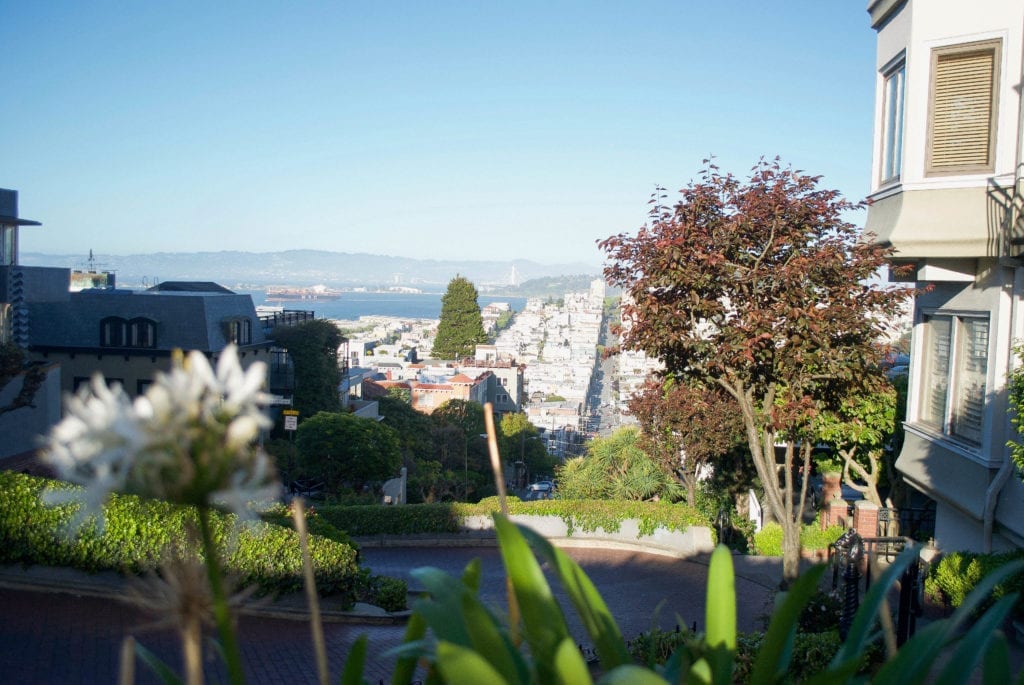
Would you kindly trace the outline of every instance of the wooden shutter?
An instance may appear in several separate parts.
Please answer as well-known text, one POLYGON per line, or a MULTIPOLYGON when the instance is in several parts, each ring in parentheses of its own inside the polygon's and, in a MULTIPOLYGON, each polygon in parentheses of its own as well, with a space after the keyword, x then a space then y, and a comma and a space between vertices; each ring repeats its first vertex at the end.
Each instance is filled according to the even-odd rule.
POLYGON ((934 171, 979 170, 992 168, 993 162, 994 117, 996 46, 991 44, 982 48, 936 54, 934 62, 929 170, 934 171))

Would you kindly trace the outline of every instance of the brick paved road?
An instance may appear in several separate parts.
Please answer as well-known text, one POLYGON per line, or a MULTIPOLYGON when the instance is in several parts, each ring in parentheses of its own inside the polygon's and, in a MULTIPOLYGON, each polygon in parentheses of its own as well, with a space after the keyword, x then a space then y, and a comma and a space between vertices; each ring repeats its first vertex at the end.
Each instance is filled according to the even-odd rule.
MULTIPOLYGON (((115 683, 117 676, 117 657, 123 636, 132 634, 176 669, 181 665, 176 636, 170 631, 138 632, 149 619, 116 600, 0 589, 0 681, 12 683, 115 683)), ((668 628, 675 626, 677 613, 688 623, 703 623, 706 568, 703 564, 632 552, 591 549, 569 549, 570 555, 581 563, 601 591, 627 638, 655 624, 668 628)), ((315 669, 307 623, 280 619, 241 617, 239 627, 244 662, 251 683, 315 683, 315 669)), ((484 571, 483 598, 499 606, 503 600, 504 578, 498 551, 492 548, 385 548, 363 548, 363 563, 378 573, 406 578, 410 569, 430 564, 457 574, 471 558, 481 557, 484 571)), ((381 655, 400 641, 405 626, 367 626, 325 622, 332 678, 336 682, 351 643, 362 633, 370 637, 370 657, 365 676, 371 682, 388 679, 393 661, 381 655)), ((740 630, 755 628, 771 593, 765 586, 737 577, 740 630)), ((208 682, 223 682, 225 676, 217 663, 212 662, 206 667, 208 682)), ((158 682, 140 666, 137 683, 158 682)), ((571 630, 582 637, 569 607, 571 630)))

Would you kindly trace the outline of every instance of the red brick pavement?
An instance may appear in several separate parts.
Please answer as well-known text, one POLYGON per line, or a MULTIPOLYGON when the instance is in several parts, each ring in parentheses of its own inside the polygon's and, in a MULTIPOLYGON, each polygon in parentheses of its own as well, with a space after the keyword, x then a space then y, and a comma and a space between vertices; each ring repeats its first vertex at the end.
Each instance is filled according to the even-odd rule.
MULTIPOLYGON (((137 629, 151 620, 133 608, 111 599, 0 588, 0 681, 14 683, 116 683, 120 645, 125 635, 135 634, 138 640, 177 670, 181 668, 176 636, 169 630, 141 632, 137 629)), ((598 549, 569 549, 568 553, 582 565, 604 596, 627 638, 655 625, 670 629, 679 621, 703 624, 706 566, 701 563, 633 552, 598 549)), ((238 623, 245 667, 250 683, 315 683, 316 675, 307 622, 245 616, 238 623)), ((432 565, 458 575, 471 558, 482 558, 484 576, 482 591, 484 600, 500 608, 504 599, 504 576, 498 551, 493 548, 363 548, 363 563, 376 573, 407 578, 412 568, 432 565)), ((339 678, 349 648, 359 635, 368 634, 370 652, 365 677, 371 682, 388 681, 394 660, 383 653, 400 642, 405 626, 375 626, 324 622, 333 683, 339 678)), ((771 593, 767 586, 738 576, 739 624, 741 631, 757 627, 771 593)), ((214 660, 206 665, 207 682, 224 682, 223 668, 214 660)), ((584 636, 568 602, 563 602, 573 633, 582 640, 584 636)), ((159 681, 139 663, 136 683, 155 683, 159 681)))

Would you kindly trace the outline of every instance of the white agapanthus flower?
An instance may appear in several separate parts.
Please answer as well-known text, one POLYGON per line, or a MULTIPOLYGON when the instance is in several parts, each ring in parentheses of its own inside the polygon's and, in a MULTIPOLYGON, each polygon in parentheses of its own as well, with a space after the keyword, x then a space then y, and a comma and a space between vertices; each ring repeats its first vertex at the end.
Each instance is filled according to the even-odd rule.
POLYGON ((259 361, 242 370, 235 346, 224 349, 215 371, 202 353, 192 352, 182 361, 179 356, 169 373, 159 374, 145 394, 132 403, 119 385, 110 389, 99 375, 87 389, 68 399, 66 417, 51 431, 44 458, 63 479, 84 486, 84 493, 55 493, 47 498, 56 503, 76 496, 82 503, 73 525, 98 512, 110 492, 126 492, 182 504, 230 509, 241 516, 251 516, 248 502, 268 499, 276 492, 274 471, 270 458, 253 444, 262 429, 272 424, 262 410, 270 397, 261 391, 267 366, 259 361))

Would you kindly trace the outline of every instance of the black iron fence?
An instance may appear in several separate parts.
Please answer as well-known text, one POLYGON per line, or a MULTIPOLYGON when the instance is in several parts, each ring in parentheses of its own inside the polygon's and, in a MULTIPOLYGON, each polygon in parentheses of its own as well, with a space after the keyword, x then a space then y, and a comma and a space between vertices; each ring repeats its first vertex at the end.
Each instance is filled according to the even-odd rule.
MULTIPOLYGON (((850 529, 829 548, 829 559, 832 566, 832 590, 841 597, 840 636, 845 639, 859 604, 861 594, 870 588, 874 572, 890 563, 909 546, 914 546, 914 541, 901 536, 863 538, 854 531, 850 529)), ((902 574, 896 589, 898 593, 897 601, 896 632, 897 644, 901 645, 915 633, 917 618, 922 615, 924 581, 928 573, 928 563, 917 557, 902 574)))

